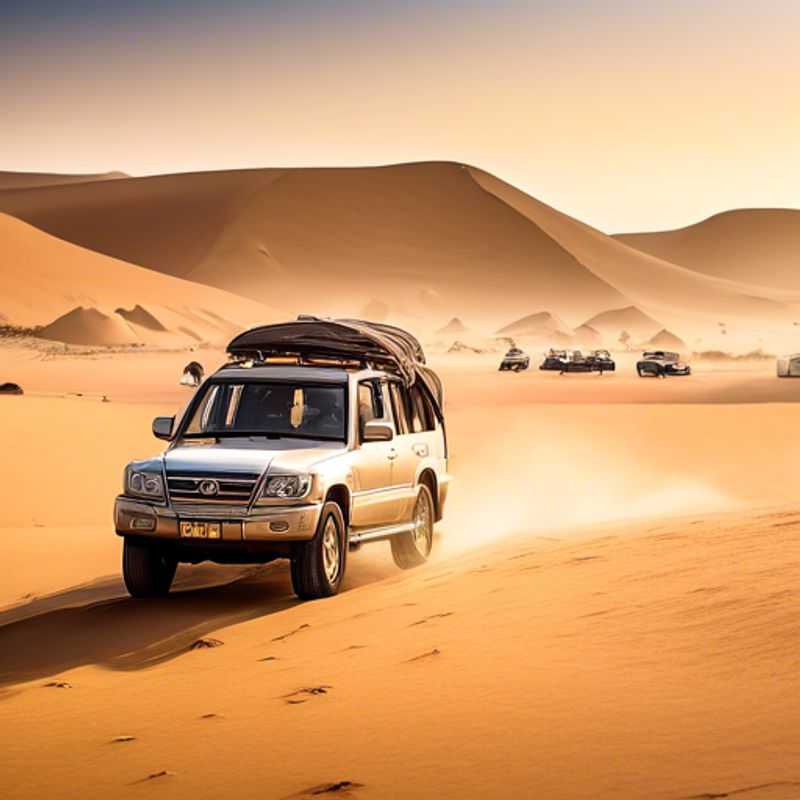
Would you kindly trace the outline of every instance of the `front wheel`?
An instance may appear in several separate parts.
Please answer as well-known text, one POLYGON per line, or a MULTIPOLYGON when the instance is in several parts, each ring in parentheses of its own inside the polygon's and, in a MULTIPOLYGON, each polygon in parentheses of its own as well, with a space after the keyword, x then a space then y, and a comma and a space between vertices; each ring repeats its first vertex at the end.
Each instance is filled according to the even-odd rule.
POLYGON ((323 507, 316 533, 310 541, 299 544, 293 555, 291 565, 291 575, 294 591, 300 599, 307 600, 333 596, 339 591, 345 571, 347 550, 346 529, 343 515, 338 503, 328 501, 323 507))
POLYGON ((125 537, 123 547, 123 577, 126 588, 131 596, 138 598, 163 596, 168 594, 177 568, 177 560, 167 554, 163 548, 146 541, 138 541, 130 537, 125 537))
POLYGON ((434 511, 433 500, 429 489, 425 484, 419 486, 419 492, 416 502, 412 521, 413 527, 411 531, 396 535, 391 538, 391 548, 394 561, 401 569, 409 569, 420 565, 426 562, 431 552, 433 541, 434 511))

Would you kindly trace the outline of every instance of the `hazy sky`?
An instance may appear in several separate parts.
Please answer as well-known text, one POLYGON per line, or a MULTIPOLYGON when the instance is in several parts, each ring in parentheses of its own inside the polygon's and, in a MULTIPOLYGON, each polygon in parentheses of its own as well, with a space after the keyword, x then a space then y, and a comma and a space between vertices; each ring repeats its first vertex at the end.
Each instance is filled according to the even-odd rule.
POLYGON ((800 206, 800 2, 796 0, 467 0, 129 0, 0 0, 0 169, 77 172, 118 169, 134 174, 260 166, 351 165, 434 159, 465 161, 491 171, 543 200, 606 231, 677 227, 734 206, 800 206))

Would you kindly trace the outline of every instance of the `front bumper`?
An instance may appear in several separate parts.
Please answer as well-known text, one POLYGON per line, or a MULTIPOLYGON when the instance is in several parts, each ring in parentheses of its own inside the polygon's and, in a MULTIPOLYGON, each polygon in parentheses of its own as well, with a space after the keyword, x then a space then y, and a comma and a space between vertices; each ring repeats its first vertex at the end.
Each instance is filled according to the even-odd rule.
POLYGON ((218 543, 239 543, 251 541, 269 541, 276 542, 309 540, 314 536, 322 509, 322 503, 305 503, 301 505, 257 507, 247 512, 233 515, 223 508, 210 508, 205 511, 196 507, 186 511, 123 496, 118 496, 115 502, 114 518, 116 534, 123 536, 137 535, 183 541, 180 532, 180 522, 188 520, 218 522, 221 527, 221 538, 218 543))

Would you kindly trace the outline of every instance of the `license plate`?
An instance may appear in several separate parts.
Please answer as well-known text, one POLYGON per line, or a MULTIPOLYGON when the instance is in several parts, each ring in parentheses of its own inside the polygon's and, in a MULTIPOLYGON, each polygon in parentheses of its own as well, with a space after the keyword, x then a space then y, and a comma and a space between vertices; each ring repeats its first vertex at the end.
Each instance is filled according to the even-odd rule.
POLYGON ((181 538, 221 539, 221 524, 216 522, 181 521, 180 526, 181 538))

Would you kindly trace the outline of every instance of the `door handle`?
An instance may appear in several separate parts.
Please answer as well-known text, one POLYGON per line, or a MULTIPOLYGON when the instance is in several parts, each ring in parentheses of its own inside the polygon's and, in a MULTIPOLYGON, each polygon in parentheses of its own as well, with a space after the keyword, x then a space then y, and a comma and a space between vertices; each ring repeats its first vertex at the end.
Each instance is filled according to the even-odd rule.
POLYGON ((389 460, 393 460, 397 458, 398 453, 395 449, 391 449, 388 453, 387 457, 388 457, 389 460))

